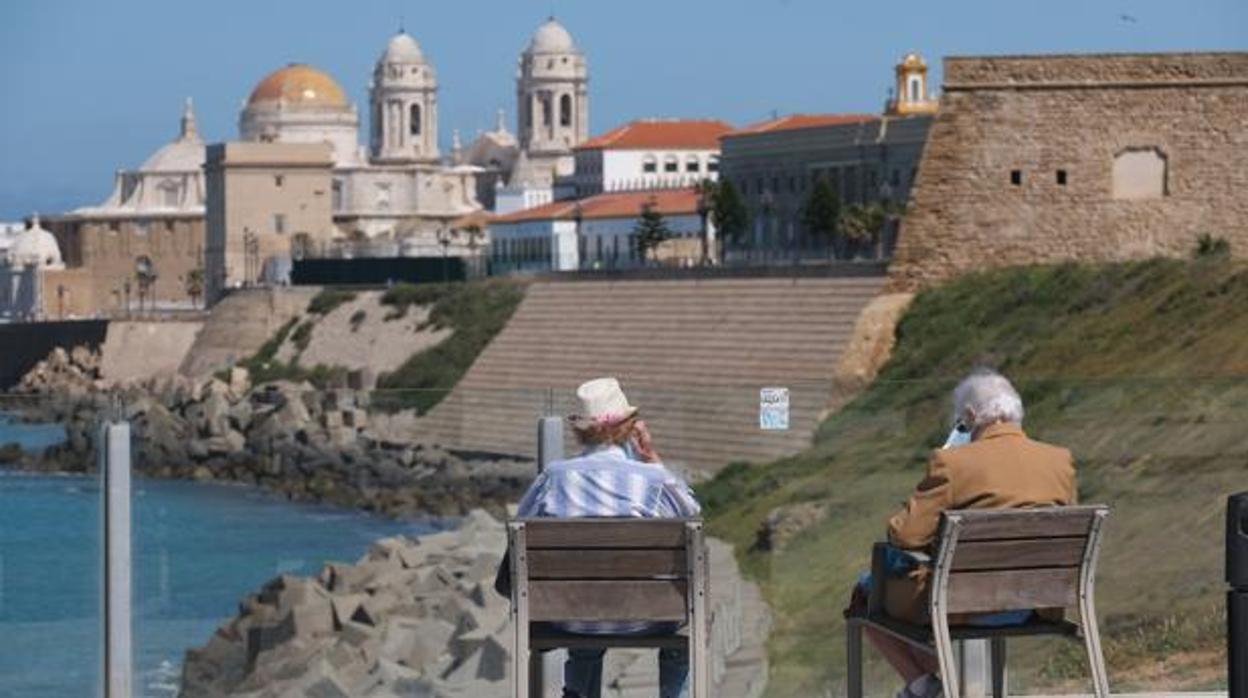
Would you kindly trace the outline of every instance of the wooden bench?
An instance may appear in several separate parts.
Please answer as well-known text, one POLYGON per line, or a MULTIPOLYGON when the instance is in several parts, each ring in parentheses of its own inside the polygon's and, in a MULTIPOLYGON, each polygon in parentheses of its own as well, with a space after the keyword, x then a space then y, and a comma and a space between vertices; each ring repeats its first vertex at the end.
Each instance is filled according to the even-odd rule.
POLYGON ((884 611, 885 543, 874 546, 872 564, 873 586, 865 614, 847 620, 848 696, 854 698, 862 697, 862 630, 870 626, 937 655, 946 698, 959 698, 961 691, 953 647, 955 641, 989 639, 994 697, 1003 698, 1006 688, 1006 638, 1018 636, 1049 635, 1083 638, 1097 698, 1109 697, 1108 681, 1101 650, 1093 596, 1094 579, 1102 529, 1109 510, 1103 506, 1075 506, 1013 510, 964 510, 944 512, 938 545, 932 557, 930 584, 930 625, 911 624, 888 616, 884 611), (949 624, 949 614, 985 614, 1038 608, 1067 608, 1076 606, 1079 610, 1078 621, 1047 620, 1037 615, 1025 624, 994 628, 949 624))
POLYGON ((511 600, 515 634, 513 682, 515 698, 527 698, 532 690, 540 698, 541 687, 530 685, 531 672, 540 673, 540 651, 559 648, 688 647, 690 668, 690 695, 695 698, 709 697, 707 560, 701 520, 675 519, 534 518, 508 522, 509 553, 511 562, 511 600), (614 635, 578 635, 558 631, 553 622, 642 621, 681 624, 680 633, 654 636, 614 635))

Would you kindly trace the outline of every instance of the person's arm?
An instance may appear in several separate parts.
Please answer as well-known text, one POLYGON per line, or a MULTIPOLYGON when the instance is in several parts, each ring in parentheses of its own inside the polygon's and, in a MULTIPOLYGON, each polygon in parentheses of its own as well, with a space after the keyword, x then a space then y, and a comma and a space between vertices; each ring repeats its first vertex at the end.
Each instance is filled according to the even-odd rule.
POLYGON ((908 550, 921 550, 929 547, 934 541, 939 527, 941 513, 953 507, 953 493, 946 465, 936 451, 928 464, 926 474, 902 509, 890 517, 888 524, 888 540, 896 547, 908 550))
POLYGON ((533 482, 517 507, 517 518, 524 518, 539 516, 539 504, 547 484, 548 478, 546 473, 541 473, 533 482))
POLYGON ((673 476, 663 484, 660 495, 660 506, 664 516, 675 518, 693 518, 700 515, 701 508, 690 487, 679 477, 673 476))
POLYGON ((657 464, 662 462, 661 458, 654 446, 652 437, 645 422, 641 420, 637 420, 634 425, 633 432, 633 439, 637 456, 641 461, 651 463, 657 464))

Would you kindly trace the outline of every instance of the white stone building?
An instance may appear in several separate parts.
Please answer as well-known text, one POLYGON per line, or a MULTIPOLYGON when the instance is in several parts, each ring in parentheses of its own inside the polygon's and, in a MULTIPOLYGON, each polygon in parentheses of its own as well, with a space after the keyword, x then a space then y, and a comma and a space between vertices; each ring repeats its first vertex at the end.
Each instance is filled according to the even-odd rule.
MULTIPOLYGON (((695 188, 668 188, 648 191, 607 192, 579 200, 559 201, 495 217, 489 222, 492 273, 530 273, 587 269, 624 269, 642 266, 647 262, 638 251, 635 230, 643 211, 648 207, 660 214, 673 236, 660 247, 652 258, 669 265, 690 266, 701 261, 703 220, 699 212, 699 194, 695 188)), ((712 223, 706 221, 708 254, 714 258, 715 231, 712 223)))
POLYGON ((570 197, 581 197, 612 191, 692 186, 703 180, 718 178, 721 136, 733 130, 730 124, 717 120, 648 119, 631 122, 576 146, 574 174, 559 179, 555 189, 567 190, 570 197))
POLYGON ((0 235, 0 319, 7 321, 38 319, 43 313, 43 277, 46 272, 65 269, 58 243, 52 233, 41 226, 39 216, 35 215, 32 219, 30 227, 0 235))

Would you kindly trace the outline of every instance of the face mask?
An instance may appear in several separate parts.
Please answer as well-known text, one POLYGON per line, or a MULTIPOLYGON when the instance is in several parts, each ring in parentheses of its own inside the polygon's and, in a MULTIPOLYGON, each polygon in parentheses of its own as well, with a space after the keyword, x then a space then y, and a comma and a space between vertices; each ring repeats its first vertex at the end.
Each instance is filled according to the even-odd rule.
POLYGON ((972 442, 972 437, 970 429, 960 422, 958 422, 951 431, 943 448, 952 448, 966 445, 972 442))

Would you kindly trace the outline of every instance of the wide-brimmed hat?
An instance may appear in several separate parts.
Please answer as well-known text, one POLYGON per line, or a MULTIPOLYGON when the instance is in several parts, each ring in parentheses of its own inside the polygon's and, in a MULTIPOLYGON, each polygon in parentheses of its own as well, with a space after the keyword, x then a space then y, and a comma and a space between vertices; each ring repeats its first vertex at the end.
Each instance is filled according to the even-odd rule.
POLYGON ((580 405, 580 411, 568 418, 575 425, 583 427, 594 426, 611 426, 627 420, 637 414, 638 409, 630 404, 617 379, 612 376, 588 381, 579 386, 576 392, 580 405))

